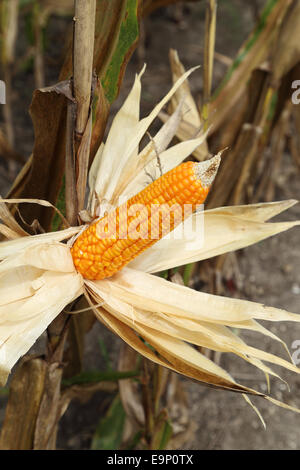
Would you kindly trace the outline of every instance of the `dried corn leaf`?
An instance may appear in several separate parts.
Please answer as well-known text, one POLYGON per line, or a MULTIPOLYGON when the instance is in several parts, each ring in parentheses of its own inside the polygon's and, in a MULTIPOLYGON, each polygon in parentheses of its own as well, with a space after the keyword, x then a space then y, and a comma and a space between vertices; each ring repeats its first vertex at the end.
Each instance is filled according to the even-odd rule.
MULTIPOLYGON (((179 102, 183 100, 184 104, 182 114, 182 119, 176 134, 179 139, 183 141, 187 139, 198 137, 202 132, 201 128, 202 124, 199 111, 192 95, 188 81, 186 80, 176 92, 172 98, 170 104, 170 112, 174 111, 179 102)), ((173 84, 178 78, 184 74, 185 69, 179 58, 177 51, 171 49, 169 56, 172 73, 173 84)), ((205 139, 200 147, 194 150, 193 155, 200 161, 206 159, 209 155, 208 145, 206 139, 205 139)), ((166 118, 163 113, 159 113, 161 118, 164 122, 166 118)))
POLYGON ((188 219, 180 226, 175 229, 172 237, 168 236, 160 240, 146 251, 129 263, 129 267, 148 272, 157 272, 174 267, 205 259, 235 250, 243 248, 300 224, 300 221, 275 223, 265 223, 260 221, 262 217, 269 217, 281 212, 295 203, 293 200, 269 205, 264 208, 262 204, 251 206, 233 206, 196 213, 191 216, 192 222, 188 219))
MULTIPOLYGON (((8 373, 20 356, 24 355, 48 326, 67 304, 78 297, 83 291, 83 279, 74 269, 70 252, 67 246, 60 244, 40 244, 29 247, 18 255, 13 254, 1 263, 1 280, 0 295, 1 299, 0 312, 0 367, 1 383, 5 383, 8 373)), ((8 243, 19 242, 24 239, 18 239, 8 243)))
MULTIPOLYGON (((226 372, 214 363, 187 344, 174 339, 162 333, 158 334, 144 325, 141 326, 135 323, 134 316, 130 318, 130 306, 122 302, 115 298, 108 296, 106 300, 105 310, 98 311, 97 316, 109 324, 110 328, 120 336, 135 349, 149 359, 159 364, 209 385, 234 391, 252 393, 257 395, 261 395, 260 393, 236 383, 231 378, 226 372), (160 358, 140 340, 133 331, 135 330, 160 353, 160 358), (119 313, 128 310, 128 314, 123 316, 123 322, 118 321, 119 313), (130 329, 126 324, 131 325, 130 329)), ((97 292, 97 286, 93 285, 93 293, 97 292)), ((101 299, 103 293, 99 290, 99 295, 101 299)))
POLYGON ((128 198, 135 195, 140 191, 144 189, 147 185, 151 183, 147 175, 151 175, 152 179, 154 180, 160 177, 160 167, 163 174, 171 170, 180 164, 185 159, 192 154, 194 150, 200 146, 204 142, 206 135, 199 137, 201 138, 185 141, 173 146, 163 152, 159 155, 160 165, 159 167, 156 154, 153 159, 147 164, 141 172, 137 174, 130 184, 127 185, 125 190, 121 194, 122 198, 128 198))
POLYGON ((137 149, 140 141, 150 125, 157 116, 161 109, 169 100, 183 82, 197 67, 195 67, 184 74, 176 83, 163 99, 159 102, 148 116, 140 120, 138 118, 140 87, 140 81, 141 75, 137 76, 135 83, 130 93, 123 106, 115 117, 106 143, 104 148, 97 179, 98 181, 102 181, 101 192, 98 194, 99 198, 114 204, 119 181, 122 173, 131 167, 132 163, 136 161, 137 149), (124 124, 126 130, 124 132, 124 124))
POLYGON ((2 198, 0 196, 0 218, 4 223, 8 229, 12 230, 14 232, 19 236, 25 236, 28 234, 23 229, 17 222, 8 209, 2 198))
MULTIPOLYGON (((213 295, 197 291, 184 286, 169 282, 162 278, 128 268, 124 268, 121 272, 117 274, 110 280, 94 281, 94 285, 98 287, 101 291, 111 295, 137 308, 144 309, 146 303, 148 311, 161 312, 189 319, 220 323, 224 325, 233 326, 237 323, 239 328, 242 328, 242 322, 254 319, 260 319, 272 321, 300 321, 300 316, 280 309, 265 306, 265 305, 244 300, 213 295)), ((86 281, 88 287, 92 281, 86 281)))
POLYGON ((12 255, 14 255, 18 252, 25 249, 42 244, 47 244, 51 242, 57 242, 69 239, 80 232, 79 231, 83 229, 80 227, 71 227, 61 231, 42 234, 37 235, 18 238, 18 239, 5 242, 1 242, 0 247, 0 260, 12 255))
POLYGON ((286 74, 299 62, 300 52, 300 4, 297 0, 292 2, 286 2, 291 4, 290 5, 284 18, 282 25, 280 29, 278 42, 272 59, 272 66, 271 66, 274 83, 279 83, 282 77, 286 74))
MULTIPOLYGON (((32 449, 34 434, 36 418, 38 414, 40 403, 44 389, 44 382, 46 371, 46 362, 40 358, 30 358, 30 360, 25 359, 17 370, 12 380, 10 387, 10 391, 0 438, 0 446, 1 450, 19 450, 32 449)), ((4 379, 0 376, 0 382, 4 379)))

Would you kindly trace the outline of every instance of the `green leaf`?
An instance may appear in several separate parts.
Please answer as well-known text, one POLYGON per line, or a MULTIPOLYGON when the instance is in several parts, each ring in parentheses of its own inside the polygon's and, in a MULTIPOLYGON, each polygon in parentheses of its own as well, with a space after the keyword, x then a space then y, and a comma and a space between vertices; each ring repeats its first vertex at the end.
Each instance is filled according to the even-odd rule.
POLYGON ((186 265, 185 264, 183 276, 184 285, 187 286, 188 286, 190 279, 192 275, 195 264, 196 263, 191 263, 186 265))
POLYGON ((138 431, 137 431, 129 442, 126 446, 126 450, 134 450, 136 447, 140 442, 143 436, 143 432, 140 430, 138 431))
POLYGON ((96 431, 92 440, 91 449, 94 450, 117 450, 121 444, 126 415, 121 402, 119 395, 117 395, 110 406, 105 416, 106 417, 101 418, 97 427, 96 431))
POLYGON ((139 33, 138 16, 138 0, 127 0, 126 10, 120 28, 119 39, 111 60, 104 77, 102 80, 102 84, 105 91, 105 94, 109 102, 112 103, 116 97, 119 91, 121 79, 123 77, 128 60, 137 41, 139 33))
POLYGON ((167 270, 163 270, 165 271, 162 271, 156 274, 159 275, 157 276, 164 278, 164 279, 168 279, 168 277, 169 271, 167 270))
MULTIPOLYGON (((65 192, 65 175, 63 178, 62 184, 58 197, 56 204, 57 209, 65 216, 66 214, 65 192)), ((58 231, 60 228, 61 224, 61 220, 60 216, 56 213, 55 212, 52 223, 51 228, 52 231, 58 231)))
POLYGON ((161 431, 161 437, 159 445, 158 450, 162 450, 165 449, 172 435, 172 431, 173 432, 171 424, 169 420, 165 420, 164 424, 161 431))
POLYGON ((151 442, 151 448, 157 450, 161 450, 165 449, 172 435, 173 430, 169 419, 167 411, 164 408, 159 414, 156 419, 155 428, 151 442))
POLYGON ((131 378, 136 377, 141 373, 135 370, 131 371, 110 371, 102 372, 95 370, 90 371, 86 371, 67 379, 63 379, 62 383, 64 387, 65 386, 70 386, 76 384, 88 384, 95 383, 103 381, 117 381, 123 379, 131 378))
POLYGON ((9 387, 5 386, 7 387, 0 387, 0 397, 3 397, 8 396, 9 392, 9 387))

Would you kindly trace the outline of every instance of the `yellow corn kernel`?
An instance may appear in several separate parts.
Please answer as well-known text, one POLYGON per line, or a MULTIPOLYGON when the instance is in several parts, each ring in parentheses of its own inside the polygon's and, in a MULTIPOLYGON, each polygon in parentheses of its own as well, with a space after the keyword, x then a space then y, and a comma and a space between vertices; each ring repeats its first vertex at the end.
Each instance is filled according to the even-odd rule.
POLYGON ((182 222, 184 213, 183 208, 184 204, 191 204, 194 212, 197 205, 204 203, 218 168, 220 160, 218 156, 211 160, 203 163, 185 162, 162 176, 149 185, 143 190, 113 211, 99 220, 94 222, 82 232, 73 245, 71 252, 76 269, 81 273, 84 278, 98 280, 110 277, 121 269, 133 259, 160 239, 182 222), (124 215, 128 217, 124 221, 124 215), (127 227, 123 226, 127 221, 127 227))

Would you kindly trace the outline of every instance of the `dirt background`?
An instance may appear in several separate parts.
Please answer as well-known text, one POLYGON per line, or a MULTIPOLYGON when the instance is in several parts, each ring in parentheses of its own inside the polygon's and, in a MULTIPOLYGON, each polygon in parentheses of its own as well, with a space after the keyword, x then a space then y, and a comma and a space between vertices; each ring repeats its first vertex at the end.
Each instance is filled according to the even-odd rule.
MULTIPOLYGON (((178 441, 177 449, 296 449, 300 447, 300 415, 279 408, 263 400, 253 400, 267 423, 266 431, 249 405, 238 395, 232 393, 212 390, 182 378, 181 382, 186 393, 191 433, 187 439, 178 441)), ((169 48, 177 49, 181 60, 187 68, 202 63, 202 55, 204 24, 204 2, 183 7, 175 6, 157 12, 144 22, 145 46, 135 53, 127 69, 120 96, 113 106, 113 113, 117 110, 132 84, 135 73, 141 69, 143 62, 148 64, 143 78, 142 105, 142 115, 148 112, 170 87, 170 73, 168 61, 169 48)), ((300 313, 300 242, 298 228, 238 252, 239 289, 236 296, 300 313)), ((232 58, 255 24, 257 11, 265 2, 241 0, 218 0, 218 11, 216 51, 232 58)), ((99 418, 108 406, 111 396, 98 393, 86 404, 73 402, 62 419, 58 439, 58 448, 69 449, 88 449, 99 418)), ((22 155, 29 156, 33 145, 33 130, 28 111, 34 85, 32 68, 21 64, 16 71, 13 82, 13 115, 15 134, 15 148, 22 155)), ((46 38, 46 86, 56 82, 64 54, 66 32, 71 30, 71 18, 53 16, 49 21, 46 38)), ((103 359, 98 342, 101 337, 112 362, 116 362, 121 341, 97 323, 88 335, 85 362, 88 369, 103 368, 103 359)), ((260 391, 266 391, 266 382, 263 374, 232 355, 222 355, 219 363, 239 381, 260 391)), ((299 173, 292 163, 289 155, 285 153, 281 170, 276 182, 276 200, 292 198, 300 199, 299 173)), ((271 379, 271 392, 274 397, 300 408, 300 380, 297 375, 280 370, 290 387, 290 392, 283 382, 271 379)), ((292 323, 265 325, 282 338, 293 353, 293 342, 300 339, 300 326, 292 323)), ((242 335, 250 343, 270 352, 276 352, 286 357, 282 346, 263 337, 249 334, 242 335)), ((0 159, 0 194, 4 196, 18 168, 10 172, 4 160, 0 159)), ((191 86, 196 97, 200 94, 202 87, 201 71, 191 76, 191 86)), ((17 55, 22 55, 26 43, 25 25, 21 23, 17 55)), ((225 65, 215 61, 215 85, 220 81, 226 69, 225 65)), ((300 205, 296 205, 281 220, 291 220, 300 219, 300 205)), ((0 425, 3 419, 6 396, 0 395, 0 425)))

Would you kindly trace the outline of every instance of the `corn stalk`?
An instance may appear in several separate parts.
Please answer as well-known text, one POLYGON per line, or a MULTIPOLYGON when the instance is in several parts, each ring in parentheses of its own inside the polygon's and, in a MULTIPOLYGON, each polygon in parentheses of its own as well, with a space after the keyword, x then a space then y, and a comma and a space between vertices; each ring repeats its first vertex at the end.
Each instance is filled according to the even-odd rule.
POLYGON ((1 60, 3 68, 4 80, 6 87, 6 106, 3 107, 5 126, 5 134, 9 147, 13 148, 14 144, 14 135, 11 98, 12 94, 12 87, 11 83, 12 79, 12 70, 15 57, 15 48, 18 26, 19 0, 2 0, 0 4, 1 28, 1 60))

